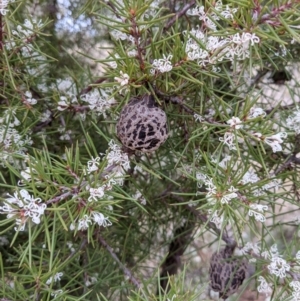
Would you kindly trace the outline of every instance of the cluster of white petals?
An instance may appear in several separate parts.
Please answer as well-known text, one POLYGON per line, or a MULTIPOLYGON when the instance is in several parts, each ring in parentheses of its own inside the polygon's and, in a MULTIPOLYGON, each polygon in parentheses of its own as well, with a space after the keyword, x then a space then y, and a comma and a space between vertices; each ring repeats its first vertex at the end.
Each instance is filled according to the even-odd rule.
POLYGON ((300 281, 295 281, 295 280, 290 282, 289 286, 292 287, 293 290, 292 294, 293 298, 292 301, 300 301, 300 281))
POLYGON ((230 126, 232 128, 237 130, 243 128, 243 122, 239 119, 241 118, 236 117, 232 117, 232 118, 227 121, 227 122, 230 126))
POLYGON ((91 211, 89 215, 87 214, 84 215, 80 218, 72 223, 71 222, 70 229, 71 230, 84 231, 88 229, 91 225, 95 224, 99 226, 107 227, 112 225, 111 220, 110 222, 109 217, 105 217, 102 213, 95 211, 91 211))
POLYGON ((205 68, 208 64, 213 65, 217 64, 222 61, 225 60, 233 61, 237 59, 239 60, 243 60, 250 57, 250 48, 261 41, 254 33, 248 33, 244 32, 226 36, 222 37, 223 36, 210 35, 198 27, 188 32, 186 31, 182 32, 187 36, 187 41, 185 45, 185 50, 188 60, 197 61, 198 65, 205 68))
POLYGON ((259 286, 257 288, 258 292, 261 293, 265 293, 267 297, 270 293, 271 295, 272 289, 269 283, 267 283, 266 279, 264 277, 260 276, 258 278, 258 282, 260 282, 259 286))
POLYGON ((232 199, 236 198, 238 196, 236 192, 239 191, 232 186, 225 191, 218 191, 216 186, 213 181, 213 179, 202 173, 197 172, 196 174, 197 184, 200 189, 204 183, 205 186, 207 191, 206 197, 208 202, 213 205, 219 202, 222 204, 228 204, 230 203, 232 199))
POLYGON ((274 153, 280 151, 282 151, 282 145, 280 145, 284 142, 283 139, 287 138, 287 133, 285 132, 280 132, 276 134, 269 136, 263 136, 263 134, 258 132, 254 132, 253 134, 252 132, 253 137, 264 142, 269 145, 274 153))
POLYGON ((112 106, 116 103, 116 100, 112 97, 110 96, 103 90, 100 92, 104 95, 100 95, 99 91, 95 89, 95 90, 86 94, 81 95, 81 100, 87 103, 89 108, 91 112, 95 112, 98 116, 103 115, 104 118, 106 118, 106 112, 110 110, 112 106))
POLYGON ((53 276, 50 277, 46 282, 47 285, 51 285, 49 284, 60 281, 62 276, 63 276, 63 272, 59 272, 57 273, 53 276))
POLYGON ((12 31, 13 35, 15 35, 21 38, 27 38, 34 34, 35 30, 37 30, 43 26, 43 23, 34 19, 30 20, 26 19, 24 22, 23 26, 19 25, 17 26, 16 30, 14 30, 12 31))
POLYGON ((9 10, 7 8, 8 4, 12 2, 14 2, 14 0, 1 0, 0 3, 0 14, 2 15, 6 15, 6 14, 9 10))
POLYGON ((129 81, 130 78, 128 74, 124 73, 121 70, 120 73, 120 77, 115 77, 114 79, 119 83, 121 87, 124 86, 128 85, 129 81))
POLYGON ((13 196, 8 194, 10 196, 5 200, 5 204, 2 206, 0 206, 0 213, 7 214, 7 218, 15 218, 17 227, 14 227, 15 231, 24 231, 26 223, 29 220, 36 224, 40 224, 41 218, 44 214, 44 212, 47 206, 40 198, 35 198, 29 194, 27 190, 23 189, 18 192, 15 192, 13 196))
POLYGON ((37 100, 36 99, 32 97, 32 92, 28 91, 27 90, 24 94, 26 99, 26 102, 31 105, 35 105, 37 102, 37 100))
POLYGON ((251 204, 248 213, 249 217, 254 216, 254 217, 256 221, 265 222, 266 219, 263 213, 264 213, 264 211, 268 210, 268 206, 267 205, 255 204, 251 204))
POLYGON ((261 254, 265 259, 269 259, 271 261, 269 265, 267 267, 270 273, 280 278, 285 278, 286 276, 286 272, 290 271, 290 266, 285 259, 283 259, 281 255, 279 255, 276 244, 274 244, 270 249, 270 251, 265 251, 261 254))
POLYGON ((264 117, 266 116, 266 112, 261 108, 257 108, 251 107, 250 111, 247 117, 248 119, 252 119, 262 116, 260 117, 264 117))
POLYGON ((300 134, 300 110, 298 109, 290 115, 288 117, 286 121, 287 126, 292 130, 296 132, 296 134, 300 134))
POLYGON ((155 71, 160 71, 158 72, 163 73, 171 71, 173 67, 171 61, 173 56, 172 55, 168 55, 167 58, 164 54, 162 59, 155 59, 152 64, 153 69, 152 69, 149 71, 153 74, 155 74, 155 71))

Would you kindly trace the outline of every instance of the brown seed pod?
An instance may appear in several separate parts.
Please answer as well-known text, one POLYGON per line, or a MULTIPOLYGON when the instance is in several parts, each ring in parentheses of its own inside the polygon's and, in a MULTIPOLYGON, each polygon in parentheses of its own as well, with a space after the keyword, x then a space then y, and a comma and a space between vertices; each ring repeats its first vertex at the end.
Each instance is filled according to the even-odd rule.
POLYGON ((219 297, 225 300, 231 295, 235 293, 243 282, 246 276, 247 270, 247 264, 244 259, 238 258, 232 258, 235 247, 235 245, 230 246, 228 244, 226 247, 218 252, 215 252, 212 256, 210 263, 209 275, 210 277, 210 285, 213 290, 219 292, 219 297))
POLYGON ((152 152, 158 149, 160 145, 164 143, 168 137, 167 122, 167 118, 165 112, 156 105, 154 97, 151 95, 145 95, 141 98, 133 98, 122 110, 117 124, 117 135, 124 146, 132 150, 137 150, 148 153, 152 152))

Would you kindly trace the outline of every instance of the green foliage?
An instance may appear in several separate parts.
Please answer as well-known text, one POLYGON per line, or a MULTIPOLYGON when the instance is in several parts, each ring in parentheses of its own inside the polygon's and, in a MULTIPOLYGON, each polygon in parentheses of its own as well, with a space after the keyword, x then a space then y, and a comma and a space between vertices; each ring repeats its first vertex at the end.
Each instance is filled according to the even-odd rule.
POLYGON ((158 300, 162 301, 195 300, 212 300, 209 292, 209 261, 212 253, 228 245, 236 246, 236 251, 251 263, 249 280, 230 300, 243 300, 243 292, 264 298, 264 293, 272 300, 299 300, 300 255, 298 246, 299 226, 299 142, 300 126, 299 96, 300 4, 298 0, 262 1, 221 1, 145 1, 139 0, 77 1, 10 1, 0 4, 0 154, 1 158, 0 175, 0 300, 158 300), (116 134, 116 123, 122 109, 133 97, 142 98, 146 93, 154 96, 157 105, 167 113, 169 138, 157 151, 148 153, 123 148, 116 134))

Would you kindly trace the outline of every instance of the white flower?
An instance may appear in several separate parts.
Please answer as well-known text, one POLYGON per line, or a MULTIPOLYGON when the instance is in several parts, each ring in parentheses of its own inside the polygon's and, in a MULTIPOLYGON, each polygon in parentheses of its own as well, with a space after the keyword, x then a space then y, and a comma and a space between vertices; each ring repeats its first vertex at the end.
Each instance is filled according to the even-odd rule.
POLYGON ((255 171, 253 170, 248 170, 243 176, 242 180, 241 181, 242 184, 253 183, 255 183, 259 181, 260 180, 255 171))
POLYGON ((205 121, 205 118, 200 115, 195 113, 193 116, 196 122, 198 121, 201 122, 205 121))
MULTIPOLYGON (((231 192, 231 193, 226 194, 222 196, 221 200, 221 204, 229 204, 231 200, 237 197, 238 196, 235 192, 231 192)), ((229 190, 230 192, 230 189, 229 190)))
POLYGON ((269 190, 274 189, 276 191, 280 188, 281 184, 281 181, 277 179, 273 179, 273 180, 266 184, 261 187, 264 190, 269 190))
POLYGON ((227 121, 227 122, 230 126, 231 127, 235 129, 238 129, 243 128, 243 122, 237 117, 232 117, 232 118, 227 121))
POLYGON ((15 0, 10 1, 12 0, 1 0, 0 3, 0 14, 5 15, 6 15, 6 13, 8 12, 8 8, 7 10, 6 8, 10 2, 12 2, 15 0))
POLYGON ((220 141, 227 145, 228 146, 230 150, 235 150, 236 148, 234 141, 235 143, 235 137, 234 133, 230 132, 225 132, 224 137, 220 137, 219 140, 220 141))
POLYGON ((124 73, 121 71, 120 72, 120 77, 115 77, 114 79, 119 83, 121 87, 126 85, 130 82, 129 81, 130 78, 128 74, 124 73))
POLYGON ((112 225, 112 223, 109 219, 109 218, 104 216, 102 213, 94 211, 91 212, 92 218, 96 224, 98 224, 100 226, 107 227, 112 225))
POLYGON ((49 285, 54 282, 60 281, 62 276, 63 276, 63 273, 61 272, 56 273, 53 277, 52 275, 46 282, 47 285, 49 285))
POLYGON ((106 159, 108 160, 108 164, 110 165, 117 164, 121 165, 125 170, 129 170, 130 168, 130 162, 127 153, 122 152, 121 148, 112 140, 109 143, 109 145, 112 150, 107 154, 106 159))
POLYGON ((260 116, 264 117, 266 116, 266 112, 261 108, 257 108, 251 107, 250 112, 247 118, 250 119, 256 118, 260 116))
POLYGON ((100 157, 93 158, 93 156, 91 160, 87 162, 87 173, 90 174, 92 172, 99 170, 99 167, 98 167, 100 163, 99 160, 100 162, 100 157))
POLYGON ((258 244, 256 243, 254 244, 250 242, 247 242, 245 246, 239 251, 241 251, 243 255, 245 255, 251 251, 249 250, 252 250, 254 254, 259 255, 260 253, 260 248, 258 244))
POLYGON ((266 218, 265 218, 264 214, 263 214, 259 212, 263 212, 269 209, 267 205, 255 204, 251 204, 250 207, 248 214, 250 216, 254 216, 254 217, 256 221, 265 222, 266 218))
POLYGON ((15 192, 13 196, 9 195, 10 197, 6 199, 6 203, 2 206, 0 206, 0 213, 7 214, 7 218, 16 218, 16 225, 20 227, 14 227, 15 231, 24 231, 26 222, 30 219, 33 223, 38 224, 40 223, 41 217, 44 213, 44 212, 47 207, 46 203, 40 204, 43 201, 39 198, 35 198, 29 194, 27 190, 23 189, 18 192, 15 192))
POLYGON ((150 72, 153 74, 155 73, 155 70, 157 70, 162 73, 168 72, 172 70, 173 67, 172 66, 171 60, 173 56, 172 55, 168 55, 167 58, 164 54, 162 59, 155 59, 152 64, 153 70, 152 68, 150 72))
POLYGON ((129 57, 136 57, 137 53, 137 50, 134 49, 127 52, 127 53, 129 57))
POLYGON ((271 246, 270 251, 265 251, 261 253, 263 254, 261 254, 263 258, 268 259, 277 258, 279 255, 277 248, 277 245, 275 244, 271 246))
POLYGON ((77 229, 78 231, 83 230, 87 230, 90 224, 92 224, 92 220, 91 219, 88 215, 84 215, 81 219, 78 220, 78 225, 77 229))
POLYGON ((88 199, 89 202, 94 201, 98 201, 98 199, 100 199, 104 197, 105 193, 105 186, 101 186, 97 188, 90 188, 89 191, 90 195, 88 199))
POLYGON ((291 281, 289 285, 291 287, 292 287, 295 292, 300 292, 300 282, 298 281, 291 281))
POLYGON ((297 110, 290 115, 288 117, 286 121, 287 126, 292 130, 296 132, 296 134, 300 134, 300 111, 298 107, 297 110))
POLYGON ((224 218, 224 216, 222 215, 220 216, 218 212, 219 211, 214 211, 212 214, 212 210, 208 210, 208 212, 211 216, 210 217, 210 222, 214 223, 218 229, 222 229, 221 228, 224 218))
POLYGON ((30 91, 26 91, 24 95, 25 95, 26 99, 26 102, 30 104, 31 105, 33 105, 37 103, 37 100, 32 97, 32 93, 30 91))
POLYGON ((279 277, 280 278, 285 278, 286 276, 286 272, 290 270, 290 265, 283 259, 279 257, 273 257, 271 263, 266 267, 268 268, 270 273, 275 275, 279 277))
POLYGON ((232 156, 226 155, 225 156, 222 160, 223 161, 217 162, 217 160, 216 159, 212 159, 212 162, 217 163, 220 167, 226 169, 227 167, 229 161, 230 163, 231 157, 232 156))
POLYGON ((60 102, 59 100, 57 109, 60 111, 63 111, 69 107, 69 103, 68 102, 67 97, 63 96, 60 96, 60 102))
POLYGON ((52 296, 55 298, 59 295, 63 293, 63 290, 61 289, 57 290, 56 290, 51 293, 51 297, 52 296))
POLYGON ((272 291, 271 286, 270 288, 270 284, 267 283, 264 277, 260 276, 258 278, 258 282, 260 282, 260 283, 257 289, 259 293, 265 293, 267 297, 272 291))
MULTIPOLYGON (((43 24, 41 21, 41 20, 37 22, 35 19, 30 20, 26 19, 23 26, 18 25, 17 28, 17 30, 12 30, 12 32, 13 34, 18 36, 21 38, 27 38, 31 35, 33 35, 35 31, 43 26, 43 24)), ((2 1, 4 0, 0 0, 2 1)))
POLYGON ((46 111, 42 113, 40 117, 40 121, 43 122, 49 121, 52 114, 50 110, 46 109, 46 111))
POLYGON ((287 133, 285 132, 280 132, 276 134, 271 136, 265 137, 264 142, 271 146, 274 153, 278 151, 282 151, 282 147, 281 145, 283 142, 283 138, 284 140, 287 136, 287 133))
POLYGON ((107 91, 102 90, 101 93, 104 96, 101 96, 98 90, 93 90, 93 91, 83 95, 81 95, 81 100, 88 103, 88 106, 91 111, 91 112, 95 112, 98 116, 103 115, 105 119, 106 117, 106 112, 110 110, 112 106, 116 103, 116 100, 112 97, 105 92, 107 91))
POLYGON ((266 259, 270 259, 271 261, 271 263, 266 267, 268 268, 270 273, 275 275, 281 278, 285 278, 286 276, 286 272, 290 270, 290 265, 285 261, 287 260, 282 259, 278 252, 276 243, 270 249, 269 253, 268 251, 261 252, 263 253, 260 255, 266 259))

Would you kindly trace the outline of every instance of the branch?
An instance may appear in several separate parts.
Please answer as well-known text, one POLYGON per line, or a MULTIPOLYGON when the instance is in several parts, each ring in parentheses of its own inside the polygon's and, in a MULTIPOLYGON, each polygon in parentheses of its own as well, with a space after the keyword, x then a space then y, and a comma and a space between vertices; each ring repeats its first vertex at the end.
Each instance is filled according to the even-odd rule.
POLYGON ((183 226, 178 228, 175 230, 174 237, 169 246, 169 251, 162 265, 162 270, 160 274, 160 286, 157 295, 159 295, 159 290, 164 290, 162 291, 166 293, 169 289, 168 284, 168 277, 176 274, 181 265, 181 257, 190 242, 191 234, 193 229, 193 225, 187 221, 183 226))
POLYGON ((106 80, 106 78, 105 77, 101 77, 94 82, 86 87, 87 88, 82 89, 80 93, 79 92, 79 96, 84 95, 82 94, 87 94, 89 92, 94 88, 93 85, 99 84, 106 80))
POLYGON ((115 254, 113 250, 103 238, 99 234, 98 236, 98 240, 101 245, 108 251, 113 259, 118 263, 120 268, 123 272, 126 277, 128 277, 129 281, 137 288, 141 288, 141 285, 139 281, 134 277, 129 269, 125 267, 119 259, 117 255, 115 254))
POLYGON ((170 19, 164 27, 164 31, 168 30, 178 19, 184 15, 185 15, 186 12, 194 5, 195 5, 196 1, 194 0, 192 0, 192 1, 184 6, 174 17, 170 19))

